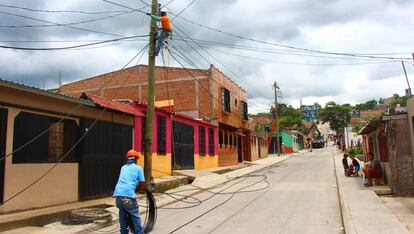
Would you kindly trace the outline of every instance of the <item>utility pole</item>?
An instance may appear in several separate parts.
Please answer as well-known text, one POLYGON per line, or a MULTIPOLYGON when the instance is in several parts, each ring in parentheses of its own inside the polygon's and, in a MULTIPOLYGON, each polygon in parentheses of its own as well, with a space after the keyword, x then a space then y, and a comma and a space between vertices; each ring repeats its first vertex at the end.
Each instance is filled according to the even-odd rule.
MULTIPOLYGON (((154 113, 154 107, 155 85, 155 53, 154 55, 155 47, 155 41, 157 30, 157 23, 151 19, 150 28, 149 40, 148 55, 148 83, 147 100, 146 123, 144 143, 144 172, 145 180, 147 188, 151 188, 152 166, 152 143, 153 135, 154 113)), ((158 4, 157 0, 152 0, 152 6, 151 15, 157 15, 158 11, 158 4)))
POLYGON ((278 99, 277 101, 278 96, 277 92, 279 88, 279 87, 275 81, 273 85, 275 98, 275 107, 274 120, 276 124, 276 141, 275 139, 276 145, 277 153, 280 157, 280 142, 279 131, 278 114, 279 114, 278 99))
POLYGON ((403 61, 401 61, 403 69, 406 79, 408 87, 408 89, 406 89, 406 95, 407 97, 411 97, 412 96, 410 84, 408 78, 406 71, 405 66, 403 61))

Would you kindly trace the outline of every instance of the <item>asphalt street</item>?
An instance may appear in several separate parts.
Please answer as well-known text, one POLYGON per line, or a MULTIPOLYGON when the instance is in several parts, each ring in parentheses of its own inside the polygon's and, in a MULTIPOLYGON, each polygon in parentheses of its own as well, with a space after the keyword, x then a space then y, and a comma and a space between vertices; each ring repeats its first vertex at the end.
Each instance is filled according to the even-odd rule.
MULTIPOLYGON (((162 208, 158 209, 158 219, 154 229, 151 233, 292 233, 343 233, 341 217, 333 160, 333 146, 322 149, 315 149, 311 152, 293 157, 281 163, 257 172, 248 176, 244 176, 214 189, 202 192, 194 196, 162 208)), ((183 199, 178 194, 170 195, 183 199)))

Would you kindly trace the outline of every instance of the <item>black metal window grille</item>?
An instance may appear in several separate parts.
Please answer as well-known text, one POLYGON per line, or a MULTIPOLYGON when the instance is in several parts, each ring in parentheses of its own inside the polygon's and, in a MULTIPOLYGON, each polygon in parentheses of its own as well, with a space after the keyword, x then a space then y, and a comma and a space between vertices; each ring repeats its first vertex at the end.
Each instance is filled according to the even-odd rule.
POLYGON ((141 152, 144 152, 145 150, 145 137, 146 121, 146 117, 142 117, 141 124, 141 152))
POLYGON ((157 116, 157 153, 163 155, 167 154, 166 153, 166 117, 162 116, 157 116))
POLYGON ((246 102, 242 102, 242 116, 243 120, 248 120, 248 106, 246 102))
POLYGON ((230 112, 230 91, 224 88, 222 88, 222 110, 226 112, 230 112))
POLYGON ((223 141, 223 131, 219 131, 219 141, 220 149, 222 147, 223 141))
POLYGON ((215 154, 215 147, 214 140, 215 142, 214 135, 214 130, 213 128, 209 128, 208 131, 209 153, 210 156, 214 156, 215 154))
POLYGON ((35 114, 27 112, 21 112, 15 117, 14 126, 13 151, 18 151, 13 154, 12 163, 52 163, 60 161, 65 155, 65 158, 61 161, 65 163, 77 162, 76 155, 76 150, 72 150, 68 155, 66 155, 70 149, 75 143, 77 139, 77 135, 78 127, 75 121, 67 119, 59 122, 60 119, 43 115, 35 114), (19 150, 17 150, 27 142, 36 137, 47 129, 50 129, 47 133, 40 136, 34 142, 19 150))
POLYGON ((205 156, 206 154, 206 134, 205 127, 201 126, 199 126, 199 155, 201 156, 205 156))

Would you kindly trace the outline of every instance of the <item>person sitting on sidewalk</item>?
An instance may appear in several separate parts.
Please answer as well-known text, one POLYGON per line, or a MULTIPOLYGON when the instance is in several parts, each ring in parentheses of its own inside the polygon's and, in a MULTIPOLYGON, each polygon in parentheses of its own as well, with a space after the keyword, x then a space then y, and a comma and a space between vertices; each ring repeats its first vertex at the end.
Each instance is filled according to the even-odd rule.
POLYGON ((379 160, 374 158, 372 154, 373 153, 369 153, 368 152, 367 157, 369 161, 366 165, 362 170, 366 181, 364 181, 364 186, 369 187, 373 186, 373 179, 375 179, 377 185, 381 183, 382 177, 383 176, 381 164, 379 160))
POLYGON ((351 158, 353 167, 354 167, 354 171, 353 171, 352 175, 358 176, 360 174, 358 174, 360 170, 360 165, 358 161, 353 154, 350 158, 351 158))
POLYGON ((349 176, 349 168, 348 159, 348 155, 346 152, 343 156, 342 163, 344 170, 344 172, 345 176, 349 176))

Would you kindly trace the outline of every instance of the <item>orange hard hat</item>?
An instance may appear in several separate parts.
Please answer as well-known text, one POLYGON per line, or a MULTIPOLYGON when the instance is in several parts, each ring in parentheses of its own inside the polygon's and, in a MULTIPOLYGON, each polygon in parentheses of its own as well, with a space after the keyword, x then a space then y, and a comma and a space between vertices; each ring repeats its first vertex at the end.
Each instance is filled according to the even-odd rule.
POLYGON ((140 154, 136 151, 132 149, 128 151, 126 155, 127 158, 132 157, 134 157, 139 158, 140 154))

